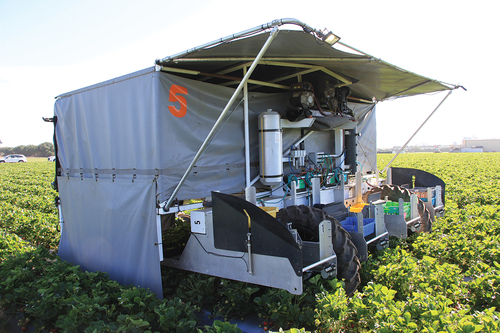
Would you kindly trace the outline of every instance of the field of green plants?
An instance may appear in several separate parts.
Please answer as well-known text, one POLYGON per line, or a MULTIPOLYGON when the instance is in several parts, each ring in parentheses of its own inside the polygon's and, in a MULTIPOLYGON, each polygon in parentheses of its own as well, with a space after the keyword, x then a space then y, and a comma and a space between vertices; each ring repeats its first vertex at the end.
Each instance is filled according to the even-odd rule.
MULTIPOLYGON (((452 154, 417 153, 400 155, 392 166, 419 168, 434 173, 446 182, 446 213, 433 224, 433 233, 416 234, 405 240, 391 239, 390 248, 370 254, 369 260, 362 267, 362 284, 354 296, 348 298, 337 280, 326 281, 317 276, 304 282, 305 293, 297 297, 284 291, 170 269, 162 268, 164 300, 159 300, 149 291, 129 286, 122 286, 108 278, 105 273, 82 272, 79 268, 60 261, 56 254, 59 239, 57 212, 54 205, 55 192, 51 187, 54 164, 42 160, 36 163, 2 164, 0 170, 0 307, 3 312, 2 321, 15 317, 21 330, 53 332, 242 332, 234 322, 250 315, 258 317, 262 331, 319 332, 500 332, 499 306, 500 302, 500 153, 452 154), (196 315, 202 309, 208 310, 213 317, 220 318, 210 326, 201 326, 196 315)), ((394 155, 379 155, 379 169, 383 168, 394 155)), ((185 228, 179 220, 179 228, 185 228)))

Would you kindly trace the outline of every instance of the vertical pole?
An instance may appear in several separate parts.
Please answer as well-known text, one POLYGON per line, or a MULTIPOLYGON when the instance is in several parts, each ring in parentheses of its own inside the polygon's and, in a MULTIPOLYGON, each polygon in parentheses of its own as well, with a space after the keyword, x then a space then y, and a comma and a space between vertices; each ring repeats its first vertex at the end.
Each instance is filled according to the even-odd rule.
POLYGON ((59 218, 60 230, 60 234, 62 235, 64 223, 64 219, 63 217, 61 204, 60 204, 57 206, 59 218))
MULTIPOLYGON (((250 170, 250 154, 249 131, 249 114, 248 91, 248 84, 246 81, 243 88, 244 100, 244 133, 245 155, 245 181, 246 187, 251 187, 250 170)), ((245 77, 247 70, 247 66, 243 67, 243 73, 245 77)))
POLYGON ((342 156, 341 152, 342 153, 344 145, 344 130, 340 129, 334 131, 335 148, 335 152, 334 155, 339 156, 335 161, 335 166, 342 168, 343 163, 342 156))
POLYGON ((257 201, 256 200, 256 188, 251 186, 245 188, 245 199, 249 202, 255 205, 256 205, 257 201))
POLYGON ((384 214, 383 203, 378 203, 380 204, 376 204, 374 209, 375 211, 375 235, 378 236, 382 234, 386 231, 385 225, 384 214))
MULTIPOLYGON (((344 177, 344 173, 342 170, 340 182, 340 187, 342 195, 342 200, 344 203, 345 206, 345 202, 344 202, 346 198, 345 191, 345 184, 344 177)), ((343 171, 343 166, 342 169, 343 171)))
POLYGON ((428 187, 427 190, 427 202, 430 202, 432 206, 432 202, 433 194, 432 196, 433 190, 431 187, 428 187))
POLYGON ((403 216, 404 216, 404 202, 402 198, 399 198, 398 203, 398 215, 403 216))
POLYGON ((292 205, 297 205, 297 185, 296 181, 292 181, 291 184, 291 194, 290 194, 292 202, 292 205))
POLYGON ((361 172, 356 172, 355 177, 355 182, 356 180, 355 187, 356 203, 361 203, 363 202, 362 197, 362 179, 361 172))
POLYGON ((410 197, 411 206, 411 210, 410 219, 414 219, 418 217, 418 199, 417 195, 413 193, 410 197))
POLYGON ((159 255, 159 261, 163 261, 163 250, 162 241, 161 222, 161 216, 157 211, 156 217, 157 235, 157 240, 159 255))
POLYGON ((443 205, 442 199, 442 195, 441 193, 442 189, 440 185, 437 185, 436 188, 435 199, 436 197, 435 207, 437 207, 443 205))
POLYGON ((315 177, 311 179, 312 185, 312 199, 311 206, 313 206, 316 204, 320 204, 320 179, 317 177, 315 177))

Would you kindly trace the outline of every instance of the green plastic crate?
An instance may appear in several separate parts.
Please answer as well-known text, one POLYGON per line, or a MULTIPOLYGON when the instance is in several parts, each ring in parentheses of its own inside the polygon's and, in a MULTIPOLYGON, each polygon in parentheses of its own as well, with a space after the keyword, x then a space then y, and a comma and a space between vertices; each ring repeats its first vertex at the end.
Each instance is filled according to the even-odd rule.
MULTIPOLYGON (((389 215, 399 215, 399 203, 397 202, 388 202, 384 204, 383 203, 384 210, 384 214, 389 215)), ((411 205, 408 201, 402 204, 404 205, 403 210, 405 217, 409 215, 411 211, 411 205)))

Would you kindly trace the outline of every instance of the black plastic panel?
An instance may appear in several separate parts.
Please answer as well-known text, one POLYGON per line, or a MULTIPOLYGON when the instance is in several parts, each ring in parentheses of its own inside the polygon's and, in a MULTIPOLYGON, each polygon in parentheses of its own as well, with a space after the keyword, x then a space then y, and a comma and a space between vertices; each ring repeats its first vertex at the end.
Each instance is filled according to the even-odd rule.
POLYGON ((302 253, 293 237, 286 227, 266 212, 258 207, 243 199, 233 196, 212 191, 213 215, 214 243, 215 248, 234 251, 246 252, 247 248, 246 243, 249 230, 248 225, 248 218, 244 211, 245 210, 251 218, 251 247, 252 253, 264 255, 288 258, 298 277, 302 275, 302 253))
POLYGON ((395 185, 409 185, 409 188, 411 188, 413 180, 413 176, 415 176, 415 187, 434 187, 440 185, 442 190, 441 193, 443 205, 445 202, 445 183, 438 177, 428 172, 422 170, 409 168, 396 168, 392 167, 392 183, 395 185))

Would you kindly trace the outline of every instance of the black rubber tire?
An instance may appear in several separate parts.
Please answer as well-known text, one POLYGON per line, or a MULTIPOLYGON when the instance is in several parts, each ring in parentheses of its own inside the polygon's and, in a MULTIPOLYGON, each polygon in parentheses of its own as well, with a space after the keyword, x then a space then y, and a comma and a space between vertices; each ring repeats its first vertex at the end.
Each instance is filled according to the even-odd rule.
POLYGON ((345 290, 347 295, 352 295, 359 285, 360 281, 359 268, 360 270, 360 262, 357 256, 357 250, 351 239, 349 234, 336 219, 328 215, 320 209, 303 205, 298 206, 290 206, 280 210, 277 217, 281 219, 281 223, 285 224, 292 223, 292 228, 296 228, 303 241, 318 241, 319 223, 324 220, 328 220, 332 222, 332 241, 334 250, 337 257, 337 278, 342 279, 345 283, 345 290))

